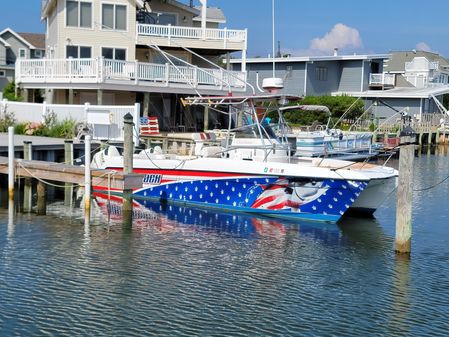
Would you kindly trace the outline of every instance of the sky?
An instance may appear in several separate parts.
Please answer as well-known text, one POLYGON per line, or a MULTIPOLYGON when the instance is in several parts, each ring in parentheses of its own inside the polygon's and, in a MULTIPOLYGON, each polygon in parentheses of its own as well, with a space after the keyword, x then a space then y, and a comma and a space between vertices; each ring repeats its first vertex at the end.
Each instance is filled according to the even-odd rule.
MULTIPOLYGON (((449 58, 449 0, 378 0, 374 1, 356 0, 275 0, 275 41, 276 49, 280 40, 281 53, 295 56, 332 55, 334 47, 339 48, 339 54, 382 54, 397 50, 425 50, 439 53, 449 58)), ((264 57, 272 53, 272 0, 207 0, 208 6, 220 7, 224 12, 227 19, 226 27, 230 29, 248 29, 248 57, 264 57)), ((2 8, 0 12, 0 31, 8 26, 17 32, 32 32, 43 33, 46 29, 40 21, 41 0, 2 0, 2 8)), ((186 0, 180 1, 188 4, 186 0)), ((195 5, 200 2, 195 0, 195 5)))

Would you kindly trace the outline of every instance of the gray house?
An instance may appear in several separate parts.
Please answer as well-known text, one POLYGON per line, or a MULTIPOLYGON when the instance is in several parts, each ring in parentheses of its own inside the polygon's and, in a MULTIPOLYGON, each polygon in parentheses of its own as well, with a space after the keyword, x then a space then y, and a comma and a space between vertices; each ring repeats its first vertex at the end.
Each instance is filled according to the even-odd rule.
MULTIPOLYGON (((246 66, 248 77, 248 81, 256 88, 261 85, 263 78, 278 77, 284 79, 284 86, 283 93, 293 94, 301 96, 306 96, 329 95, 359 93, 376 86, 376 82, 370 81, 370 74, 376 74, 382 76, 384 60, 388 59, 389 55, 333 55, 335 56, 297 57, 265 58, 251 58, 246 60, 246 66), (273 63, 275 68, 275 76, 273 76, 273 63)), ((241 60, 234 59, 230 61, 233 70, 241 70, 241 60)))
POLYGON ((14 80, 15 74, 15 64, 17 59, 21 59, 30 58, 35 59, 44 57, 45 51, 45 34, 25 33, 17 33, 10 28, 7 28, 0 32, 0 91, 2 91, 6 85, 14 80))
MULTIPOLYGON (((396 114, 400 111, 405 111, 419 119, 423 114, 436 113, 440 112, 434 99, 442 101, 443 95, 449 93, 449 61, 435 53, 416 51, 408 52, 392 52, 392 54, 368 55, 342 55, 311 57, 257 58, 246 59, 248 81, 259 91, 263 78, 278 77, 284 79, 284 89, 280 92, 302 96, 337 95, 344 94, 360 98, 364 100, 366 108, 371 107, 371 111, 377 118, 386 119, 396 114), (273 64, 275 69, 273 76, 273 64)), ((230 60, 231 66, 235 71, 240 69, 241 60, 230 60)))

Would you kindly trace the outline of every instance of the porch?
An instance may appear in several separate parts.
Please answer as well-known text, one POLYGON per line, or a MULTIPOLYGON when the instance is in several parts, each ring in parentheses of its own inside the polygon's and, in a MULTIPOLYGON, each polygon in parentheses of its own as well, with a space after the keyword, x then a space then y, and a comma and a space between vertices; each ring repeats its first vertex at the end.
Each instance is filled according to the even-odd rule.
POLYGON ((237 91, 243 93, 246 89, 246 76, 245 72, 230 71, 220 68, 201 68, 193 66, 175 66, 168 63, 162 64, 114 60, 101 58, 94 59, 19 59, 16 64, 16 82, 23 87, 30 85, 37 87, 45 87, 49 84, 54 85, 69 84, 108 84, 119 86, 135 88, 140 87, 156 87, 163 88, 166 92, 182 89, 206 90, 210 92, 237 91))

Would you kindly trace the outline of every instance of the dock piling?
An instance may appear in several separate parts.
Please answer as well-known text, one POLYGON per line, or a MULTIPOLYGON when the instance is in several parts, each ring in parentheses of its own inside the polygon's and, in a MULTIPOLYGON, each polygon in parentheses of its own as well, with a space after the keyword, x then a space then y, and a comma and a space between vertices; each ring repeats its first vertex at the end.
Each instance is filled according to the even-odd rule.
POLYGON ((412 224, 411 218, 412 214, 413 175, 413 164, 415 152, 415 146, 416 136, 414 130, 408 125, 406 125, 401 132, 400 137, 399 171, 397 198, 396 223, 395 252, 399 254, 411 254, 411 248, 412 224))
POLYGON ((84 180, 85 190, 84 200, 85 202, 85 218, 88 217, 90 218, 91 198, 91 169, 90 165, 91 161, 91 136, 86 134, 85 139, 85 182, 84 180))
POLYGON ((39 180, 37 186, 37 215, 46 215, 46 188, 45 183, 39 180))
MULTIPOLYGON (((32 178, 25 177, 24 182, 24 192, 23 211, 28 213, 31 212, 32 208, 32 178)), ((23 145, 24 160, 32 160, 32 142, 30 141, 25 141, 24 140, 23 145)))
POLYGON ((15 177, 14 156, 14 127, 10 126, 12 127, 8 127, 8 195, 9 199, 14 199, 14 185, 15 177))
MULTIPOLYGON (((124 117, 124 141, 123 164, 123 174, 131 174, 133 171, 133 128, 134 124, 133 121, 133 116, 128 112, 124 117)), ((123 206, 122 210, 123 222, 123 226, 128 227, 132 227, 132 215, 133 211, 132 198, 132 189, 124 189, 123 194, 123 206)))
MULTIPOLYGON (((65 154, 64 158, 65 164, 73 165, 74 161, 74 153, 73 140, 65 140, 64 143, 64 154, 65 154)), ((72 207, 73 203, 73 184, 69 183, 65 183, 64 204, 66 206, 72 207)))

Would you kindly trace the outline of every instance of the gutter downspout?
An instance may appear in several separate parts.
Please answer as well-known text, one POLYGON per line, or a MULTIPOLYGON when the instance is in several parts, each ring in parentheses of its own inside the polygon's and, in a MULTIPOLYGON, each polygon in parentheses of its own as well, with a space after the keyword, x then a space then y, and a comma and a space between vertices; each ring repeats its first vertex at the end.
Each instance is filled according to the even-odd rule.
POLYGON ((307 84, 308 68, 308 63, 306 60, 305 64, 304 83, 303 96, 306 96, 307 90, 307 84))
POLYGON ((201 21, 202 35, 202 39, 205 40, 206 38, 206 26, 207 8, 207 0, 200 0, 201 5, 201 21))
POLYGON ((363 59, 362 61, 362 65, 361 80, 361 84, 360 91, 363 92, 364 90, 364 77, 365 63, 363 59))

